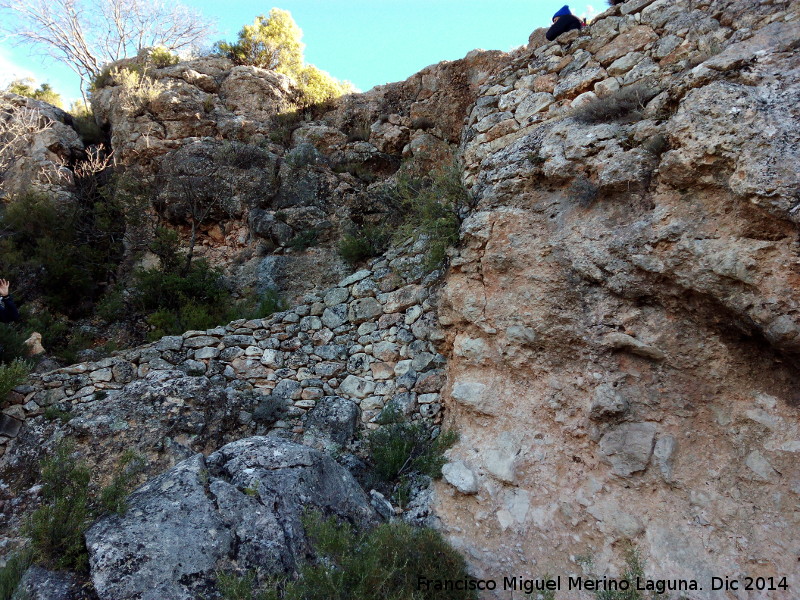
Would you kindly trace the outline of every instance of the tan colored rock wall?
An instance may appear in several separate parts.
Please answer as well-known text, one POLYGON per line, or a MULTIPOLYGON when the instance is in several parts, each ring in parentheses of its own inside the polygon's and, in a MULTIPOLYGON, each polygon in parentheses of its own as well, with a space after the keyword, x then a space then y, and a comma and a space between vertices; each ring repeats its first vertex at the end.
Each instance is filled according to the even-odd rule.
MULTIPOLYGON (((588 30, 527 51, 482 90, 463 136, 466 167, 478 208, 462 225, 462 247, 453 261, 439 309, 448 337, 448 381, 445 397, 449 418, 462 435, 451 456, 453 475, 438 486, 438 516, 481 576, 621 575, 624 545, 632 541, 647 561, 647 576, 694 579, 705 589, 685 592, 685 598, 794 598, 800 593, 797 503, 800 499, 797 345, 800 334, 796 206, 800 199, 797 111, 800 88, 797 3, 628 1, 607 11, 588 30), (654 89, 633 114, 597 120, 576 118, 574 110, 639 83, 654 89), (789 591, 712 593, 710 577, 748 576, 787 576, 789 591)), ((564 589, 557 598, 582 597, 564 589)))

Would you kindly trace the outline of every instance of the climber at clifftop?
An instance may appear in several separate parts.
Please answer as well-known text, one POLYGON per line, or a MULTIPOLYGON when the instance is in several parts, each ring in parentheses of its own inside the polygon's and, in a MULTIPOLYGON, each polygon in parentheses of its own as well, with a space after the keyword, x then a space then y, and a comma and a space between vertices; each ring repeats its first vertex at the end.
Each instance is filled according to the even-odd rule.
POLYGON ((565 5, 553 15, 553 24, 546 34, 547 40, 552 41, 562 34, 569 31, 582 28, 583 24, 580 19, 572 14, 568 5, 565 5))

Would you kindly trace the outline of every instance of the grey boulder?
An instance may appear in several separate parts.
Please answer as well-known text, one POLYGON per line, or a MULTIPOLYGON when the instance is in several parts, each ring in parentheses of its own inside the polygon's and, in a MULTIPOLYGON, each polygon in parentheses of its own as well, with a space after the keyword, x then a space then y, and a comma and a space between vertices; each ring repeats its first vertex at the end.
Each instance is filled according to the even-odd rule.
POLYGON ((104 517, 92 526, 86 534, 92 579, 100 600, 190 600, 215 594, 215 573, 235 565, 241 570, 259 569, 265 575, 289 572, 308 549, 301 519, 304 509, 315 509, 361 527, 377 523, 377 517, 366 495, 347 471, 321 452, 305 446, 274 438, 252 437, 228 444, 206 458, 199 454, 184 461, 142 486, 130 496, 127 514, 104 517))

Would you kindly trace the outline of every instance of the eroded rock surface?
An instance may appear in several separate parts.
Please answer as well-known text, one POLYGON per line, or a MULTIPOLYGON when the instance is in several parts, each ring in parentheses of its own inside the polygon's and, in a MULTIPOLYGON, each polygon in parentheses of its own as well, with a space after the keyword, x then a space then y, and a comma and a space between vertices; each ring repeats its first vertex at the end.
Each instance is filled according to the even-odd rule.
POLYGON ((228 444, 206 458, 197 454, 149 481, 131 495, 126 515, 105 517, 91 527, 86 534, 93 583, 100 599, 191 600, 213 592, 217 571, 234 567, 243 570, 257 569, 264 574, 289 573, 308 548, 300 518, 306 509, 318 510, 326 515, 333 515, 358 527, 375 524, 376 516, 366 495, 346 470, 324 454, 305 446, 271 438, 253 437, 228 444))
MULTIPOLYGON (((647 575, 698 580, 705 589, 687 593, 689 598, 714 598, 709 577, 722 572, 785 576, 796 588, 798 469, 798 313, 797 205, 800 200, 797 119, 800 67, 797 55, 799 17, 797 3, 687 2, 625 2, 608 10, 586 30, 526 51, 483 88, 462 137, 466 168, 478 208, 462 225, 462 245, 443 291, 440 314, 449 342, 447 410, 461 436, 439 491, 438 514, 477 572, 487 575, 584 572, 617 577, 622 571, 619 544, 630 539, 648 559, 647 575), (648 90, 638 108, 597 119, 590 111, 636 85, 648 90), (474 474, 476 493, 465 497, 467 472, 474 474), (592 556, 593 569, 577 564, 575 556, 592 556)), ((795 591, 777 590, 769 594, 745 593, 740 598, 792 598, 795 591)))

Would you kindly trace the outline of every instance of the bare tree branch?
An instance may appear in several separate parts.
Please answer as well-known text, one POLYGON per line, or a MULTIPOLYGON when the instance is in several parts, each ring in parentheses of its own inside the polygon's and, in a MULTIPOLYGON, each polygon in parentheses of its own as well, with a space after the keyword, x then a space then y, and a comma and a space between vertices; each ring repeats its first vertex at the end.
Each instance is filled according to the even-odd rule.
POLYGON ((0 100, 0 194, 4 191, 5 176, 16 162, 17 157, 21 155, 20 149, 30 146, 33 136, 52 128, 52 121, 43 117, 38 110, 22 106, 18 107, 4 101, 0 100))
POLYGON ((158 46, 177 52, 199 47, 212 31, 212 25, 198 13, 177 2, 134 0, 0 0, 0 9, 6 13, 0 20, 0 29, 9 33, 20 43, 32 45, 51 58, 65 64, 80 77, 82 90, 88 89, 92 78, 99 74, 104 64, 135 55, 144 48, 158 46))

